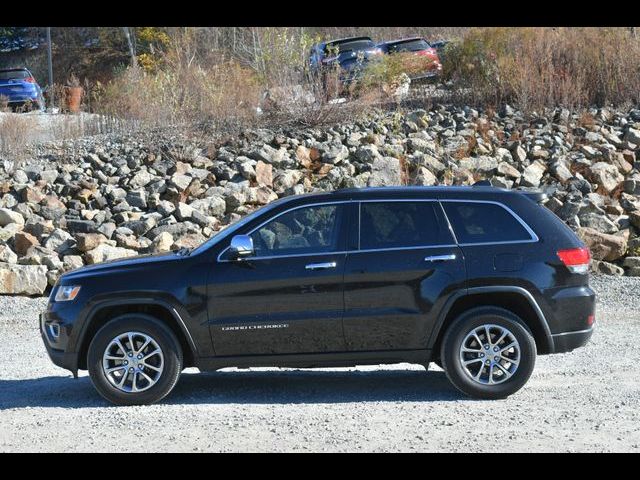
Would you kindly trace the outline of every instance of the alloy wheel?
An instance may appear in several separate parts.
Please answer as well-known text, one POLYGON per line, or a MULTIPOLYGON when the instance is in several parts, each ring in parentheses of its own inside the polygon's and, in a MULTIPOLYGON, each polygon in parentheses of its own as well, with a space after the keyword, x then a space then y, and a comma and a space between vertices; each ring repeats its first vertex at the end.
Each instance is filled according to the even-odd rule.
POLYGON ((505 327, 494 324, 487 324, 473 328, 464 338, 459 351, 460 361, 466 374, 474 381, 483 385, 495 385, 506 381, 514 375, 519 366, 521 351, 520 346, 514 334, 505 327))
POLYGON ((103 372, 110 383, 119 390, 128 393, 135 393, 147 390, 157 383, 162 375, 164 367, 164 356, 159 344, 149 335, 135 331, 118 334, 108 345, 103 353, 102 362, 103 372))

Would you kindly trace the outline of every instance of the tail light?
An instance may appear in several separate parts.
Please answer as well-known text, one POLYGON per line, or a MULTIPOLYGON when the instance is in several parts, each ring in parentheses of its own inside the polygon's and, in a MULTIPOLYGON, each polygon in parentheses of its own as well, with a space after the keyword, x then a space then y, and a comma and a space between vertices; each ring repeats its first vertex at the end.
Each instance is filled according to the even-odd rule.
POLYGON ((24 81, 30 83, 36 83, 34 77, 28 77, 24 78, 24 81))
POLYGON ((585 246, 580 248, 569 249, 557 251, 557 255, 564 264, 572 273, 585 274, 588 272, 589 265, 591 257, 589 249, 585 246))
POLYGON ((436 53, 435 49, 431 48, 427 48, 429 49, 420 50, 416 52, 418 55, 425 56, 432 56, 436 55, 436 53))

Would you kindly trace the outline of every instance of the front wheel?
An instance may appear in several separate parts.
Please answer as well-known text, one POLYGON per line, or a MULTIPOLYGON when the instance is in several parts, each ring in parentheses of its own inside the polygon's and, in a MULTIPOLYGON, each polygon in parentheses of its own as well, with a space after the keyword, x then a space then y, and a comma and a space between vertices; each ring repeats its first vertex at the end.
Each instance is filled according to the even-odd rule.
POLYGON ((142 314, 126 314, 111 320, 96 333, 89 347, 87 363, 91 381, 98 392, 107 400, 117 405, 135 405, 155 403, 165 397, 176 386, 182 367, 182 353, 179 342, 172 331, 163 323, 151 316, 142 314))
POLYGON ((534 338, 522 320, 514 314, 506 310, 498 308, 479 308, 467 312, 458 317, 447 330, 442 342, 441 353, 442 366, 453 385, 468 396, 481 399, 495 399, 504 398, 514 393, 524 386, 532 374, 536 357, 536 347, 534 338))

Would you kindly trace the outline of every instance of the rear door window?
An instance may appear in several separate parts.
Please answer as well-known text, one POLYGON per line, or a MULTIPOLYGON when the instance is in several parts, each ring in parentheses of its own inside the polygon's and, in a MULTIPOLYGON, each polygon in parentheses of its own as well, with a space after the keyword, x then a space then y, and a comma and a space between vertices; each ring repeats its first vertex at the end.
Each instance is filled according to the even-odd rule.
POLYGON ((410 201, 382 202, 362 202, 360 208, 360 249, 362 250, 445 245, 454 243, 448 230, 436 212, 437 203, 429 201, 410 201))
POLYGON ((459 243, 463 244, 484 243, 514 242, 535 240, 519 220, 504 207, 498 204, 490 203, 460 202, 443 201, 442 204, 459 243))

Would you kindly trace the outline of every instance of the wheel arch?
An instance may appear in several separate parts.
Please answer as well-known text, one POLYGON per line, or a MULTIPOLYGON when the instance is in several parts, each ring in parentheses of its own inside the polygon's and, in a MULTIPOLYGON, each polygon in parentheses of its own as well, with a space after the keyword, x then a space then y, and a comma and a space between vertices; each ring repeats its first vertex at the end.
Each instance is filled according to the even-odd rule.
POLYGON ((153 316, 167 325, 171 329, 178 339, 182 348, 184 360, 184 367, 194 366, 198 355, 196 345, 177 309, 170 303, 161 299, 138 298, 128 298, 126 299, 112 299, 101 302, 92 307, 86 317, 83 330, 79 339, 77 348, 79 369, 86 369, 88 349, 92 339, 99 329, 110 320, 120 315, 132 313, 142 313, 153 316))
POLYGON ((453 295, 446 304, 438 318, 437 324, 429 338, 428 347, 433 352, 439 352, 441 342, 448 327, 457 317, 466 311, 478 307, 496 307, 505 309, 521 318, 532 333, 536 343, 536 347, 540 355, 554 352, 554 344, 552 335, 544 314, 532 294, 522 287, 513 286, 471 287, 453 295))

